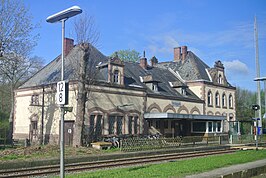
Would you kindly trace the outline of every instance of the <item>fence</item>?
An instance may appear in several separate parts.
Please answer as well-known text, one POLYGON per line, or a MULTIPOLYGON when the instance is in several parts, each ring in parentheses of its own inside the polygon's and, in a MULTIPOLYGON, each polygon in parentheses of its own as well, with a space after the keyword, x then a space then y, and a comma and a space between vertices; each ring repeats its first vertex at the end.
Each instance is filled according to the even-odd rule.
POLYGON ((225 144, 229 142, 228 135, 221 135, 217 136, 189 136, 185 137, 167 138, 158 138, 154 139, 146 138, 131 138, 121 139, 120 142, 120 147, 121 151, 127 151, 125 152, 136 151, 153 150, 157 149, 174 148, 189 146, 213 145, 216 145, 225 144))
MULTIPOLYGON (((234 144, 240 144, 255 143, 254 135, 248 134, 250 135, 231 135, 230 138, 230 142, 234 144)), ((262 136, 258 136, 258 143, 266 142, 266 135, 260 135, 262 136)))

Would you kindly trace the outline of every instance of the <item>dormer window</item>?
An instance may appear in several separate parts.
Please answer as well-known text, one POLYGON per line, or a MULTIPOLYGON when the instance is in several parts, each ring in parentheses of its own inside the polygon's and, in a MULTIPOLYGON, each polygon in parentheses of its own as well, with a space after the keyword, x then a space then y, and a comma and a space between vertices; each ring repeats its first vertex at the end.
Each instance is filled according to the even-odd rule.
POLYGON ((158 91, 158 84, 156 83, 152 83, 152 90, 154 91, 158 91))
POLYGON ((160 81, 154 79, 154 77, 150 74, 142 77, 140 77, 140 79, 141 81, 146 84, 147 87, 151 90, 157 92, 158 90, 158 84, 160 81))
POLYGON ((187 94, 186 89, 187 88, 181 88, 181 94, 185 96, 187 94))
POLYGON ((119 82, 119 71, 117 70, 115 70, 113 76, 113 83, 114 83, 118 84, 119 82))
POLYGON ((218 78, 218 82, 217 80, 218 84, 223 84, 222 80, 223 82, 222 77, 222 76, 223 75, 219 74, 218 78))
POLYGON ((188 94, 187 91, 188 86, 183 83, 180 81, 175 81, 173 82, 169 82, 169 85, 173 88, 175 88, 177 92, 184 96, 186 96, 188 94))
POLYGON ((108 62, 103 64, 101 62, 98 66, 99 69, 102 70, 103 75, 104 79, 106 79, 108 83, 119 85, 124 85, 124 62, 119 59, 120 58, 115 57, 110 59, 109 58, 108 62))

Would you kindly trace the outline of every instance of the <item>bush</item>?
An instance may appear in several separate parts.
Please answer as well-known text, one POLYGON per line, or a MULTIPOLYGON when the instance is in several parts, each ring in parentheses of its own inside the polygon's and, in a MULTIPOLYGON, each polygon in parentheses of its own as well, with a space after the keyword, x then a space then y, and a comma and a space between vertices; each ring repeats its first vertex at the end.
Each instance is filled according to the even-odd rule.
POLYGON ((4 113, 3 114, 0 110, 0 139, 7 138, 8 133, 9 129, 9 125, 8 114, 4 113))

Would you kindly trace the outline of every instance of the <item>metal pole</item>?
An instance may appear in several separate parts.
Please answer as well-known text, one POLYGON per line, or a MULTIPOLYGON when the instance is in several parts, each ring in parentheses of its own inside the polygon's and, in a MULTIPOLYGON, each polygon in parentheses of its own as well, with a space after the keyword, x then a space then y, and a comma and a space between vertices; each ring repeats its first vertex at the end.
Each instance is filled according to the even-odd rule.
MULTIPOLYGON (((257 22, 256 17, 255 15, 254 24, 255 46, 256 65, 256 71, 257 75, 256 75, 258 79, 260 76, 260 71, 259 56, 258 43, 258 39, 257 22)), ((257 103, 261 108, 261 103, 260 86, 260 81, 257 81, 257 103)), ((261 118, 261 111, 259 108, 256 113, 256 117, 257 117, 261 118)), ((257 133, 256 134, 256 149, 258 149, 258 140, 257 133)), ((256 125, 257 123, 257 118, 256 119, 256 125)), ((257 132, 257 128, 256 127, 256 132, 257 132)), ((258 127, 258 126, 259 125, 255 126, 258 127)))
POLYGON ((41 105, 42 109, 41 122, 41 144, 44 145, 44 102, 45 104, 44 99, 45 99, 44 95, 45 89, 44 88, 44 84, 42 87, 42 107, 41 105))
MULTIPOLYGON (((264 80, 264 95, 265 99, 264 97, 265 102, 265 106, 264 109, 265 107, 264 114, 265 116, 266 114, 266 80, 264 80)), ((262 119, 263 120, 262 118, 261 118, 262 125, 263 125, 262 119)), ((262 130, 264 127, 262 126, 262 130)), ((265 125, 265 127, 266 127, 266 126, 265 125)))
MULTIPOLYGON (((62 104, 60 105, 61 117, 61 121, 60 138, 60 177, 63 178, 65 177, 64 168, 64 105, 62 104)), ((65 80, 64 79, 64 46, 65 28, 65 23, 66 19, 62 19, 64 20, 61 20, 62 24, 62 45, 61 62, 61 81, 65 80)))

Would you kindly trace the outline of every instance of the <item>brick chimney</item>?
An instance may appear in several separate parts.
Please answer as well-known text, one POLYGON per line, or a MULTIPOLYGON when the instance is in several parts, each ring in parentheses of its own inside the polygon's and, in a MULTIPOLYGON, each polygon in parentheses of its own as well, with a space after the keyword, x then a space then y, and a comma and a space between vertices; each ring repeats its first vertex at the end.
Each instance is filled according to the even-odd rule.
POLYGON ((143 57, 140 59, 140 67, 144 68, 142 69, 147 69, 148 63, 147 62, 147 58, 143 57))
POLYGON ((174 50, 174 62, 178 62, 181 58, 181 47, 175 47, 174 50))
POLYGON ((74 45, 74 40, 69 38, 65 38, 64 41, 64 56, 67 56, 69 52, 73 49, 74 45))
POLYGON ((154 56, 150 59, 151 66, 153 67, 158 63, 158 59, 154 56))
POLYGON ((182 62, 184 62, 186 58, 187 54, 187 46, 182 46, 182 62))

